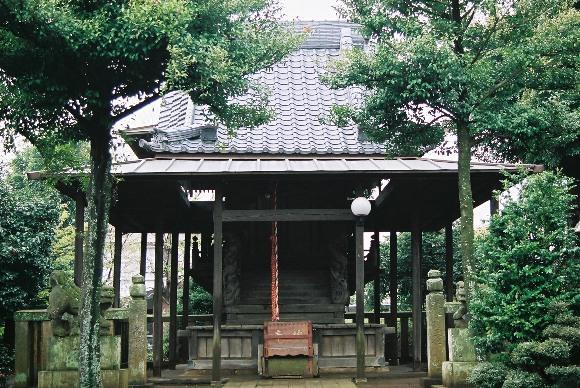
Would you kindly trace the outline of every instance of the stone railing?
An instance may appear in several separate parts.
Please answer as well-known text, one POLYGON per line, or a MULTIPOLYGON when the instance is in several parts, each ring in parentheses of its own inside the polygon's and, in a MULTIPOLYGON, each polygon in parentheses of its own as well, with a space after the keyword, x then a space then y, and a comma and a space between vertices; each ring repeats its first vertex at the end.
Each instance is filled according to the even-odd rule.
POLYGON ((425 379, 424 386, 435 386, 440 383, 445 387, 466 387, 469 374, 476 364, 475 349, 470 340, 465 317, 466 310, 465 299, 465 290, 461 281, 457 283, 456 302, 446 302, 443 293, 443 282, 440 271, 432 270, 428 272, 426 304, 427 332, 428 377, 425 379), (446 314, 453 314, 453 321, 451 325, 446 325, 446 314))
MULTIPOLYGON (((133 276, 131 290, 131 298, 128 308, 110 308, 104 314, 105 319, 112 322, 110 329, 112 335, 120 336, 120 366, 128 369, 128 384, 133 385, 142 385, 146 383, 147 341, 147 314, 144 279, 141 275, 133 276)), ((49 366, 49 342, 53 336, 51 320, 46 309, 44 310, 22 310, 15 313, 15 386, 19 388, 32 387, 38 385, 38 372, 47 370, 49 366)))

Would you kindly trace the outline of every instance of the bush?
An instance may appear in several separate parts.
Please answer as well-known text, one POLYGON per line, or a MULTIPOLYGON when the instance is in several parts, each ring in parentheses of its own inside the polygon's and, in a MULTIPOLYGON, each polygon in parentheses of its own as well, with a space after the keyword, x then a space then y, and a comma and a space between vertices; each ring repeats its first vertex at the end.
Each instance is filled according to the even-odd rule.
POLYGON ((502 388, 543 388, 547 387, 541 377, 534 373, 529 372, 520 370, 513 370, 508 373, 505 381, 502 386, 502 388))
POLYGON ((0 377, 4 375, 8 375, 13 372, 14 362, 14 349, 8 348, 4 344, 0 343, 0 377))
POLYGON ((511 351, 520 343, 539 340, 545 328, 554 322, 555 315, 549 313, 550 306, 558 302, 569 302, 580 285, 580 254, 575 233, 568 223, 573 210, 573 197, 570 193, 572 186, 571 180, 558 174, 547 172, 528 177, 523 183, 518 197, 509 198, 501 214, 492 218, 487 236, 483 239, 482 246, 478 251, 482 252, 476 272, 477 287, 470 305, 472 317, 470 324, 477 349, 485 354, 511 351))
POLYGON ((470 374, 468 382, 478 387, 485 388, 501 388, 507 377, 509 370, 503 363, 485 362, 477 365, 477 366, 470 374))

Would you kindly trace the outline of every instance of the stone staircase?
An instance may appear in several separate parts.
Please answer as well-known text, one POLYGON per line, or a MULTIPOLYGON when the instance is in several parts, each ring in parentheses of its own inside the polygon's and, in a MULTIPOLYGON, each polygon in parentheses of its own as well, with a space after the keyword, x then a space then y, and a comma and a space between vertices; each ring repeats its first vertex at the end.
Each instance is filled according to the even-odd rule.
MULTIPOLYGON (((331 303, 330 296, 330 277, 328 271, 322 270, 314 270, 304 271, 293 269, 280 269, 279 274, 279 296, 280 320, 310 320, 314 323, 344 323, 344 305, 331 303)), ((271 318, 271 281, 269 272, 247 272, 242 274, 242 280, 240 300, 237 305, 225 307, 226 322, 230 324, 261 324, 271 318)))

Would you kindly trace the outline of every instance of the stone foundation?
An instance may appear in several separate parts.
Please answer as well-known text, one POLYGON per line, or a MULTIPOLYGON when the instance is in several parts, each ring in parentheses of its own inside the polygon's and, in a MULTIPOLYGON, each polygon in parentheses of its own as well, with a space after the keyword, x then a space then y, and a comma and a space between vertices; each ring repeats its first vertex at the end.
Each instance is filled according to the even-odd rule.
MULTIPOLYGON (((38 376, 38 388, 74 388, 78 387, 79 381, 79 357, 80 341, 78 336, 72 336, 70 337, 52 337, 49 342, 48 349, 48 357, 47 370, 39 371, 38 376)), ((120 369, 120 337, 116 336, 103 336, 100 343, 101 349, 101 357, 103 388, 128 388, 128 374, 126 369, 120 369)))

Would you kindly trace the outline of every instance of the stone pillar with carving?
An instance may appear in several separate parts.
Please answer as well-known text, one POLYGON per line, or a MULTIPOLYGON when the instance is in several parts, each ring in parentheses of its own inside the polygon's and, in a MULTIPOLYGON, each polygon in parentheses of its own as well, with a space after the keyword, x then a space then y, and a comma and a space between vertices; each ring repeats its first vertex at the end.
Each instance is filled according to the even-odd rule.
POLYGON ((146 296, 145 281, 144 277, 140 275, 136 275, 132 277, 132 284, 130 288, 130 292, 131 300, 128 307, 128 317, 129 331, 128 342, 128 380, 129 386, 142 386, 146 384, 147 378, 147 305, 145 297, 146 296))
POLYGON ((441 379, 442 369, 442 363, 446 360, 445 333, 445 297, 443 293, 443 282, 440 271, 431 269, 428 273, 427 288, 428 294, 426 298, 427 341, 428 378, 441 379))

